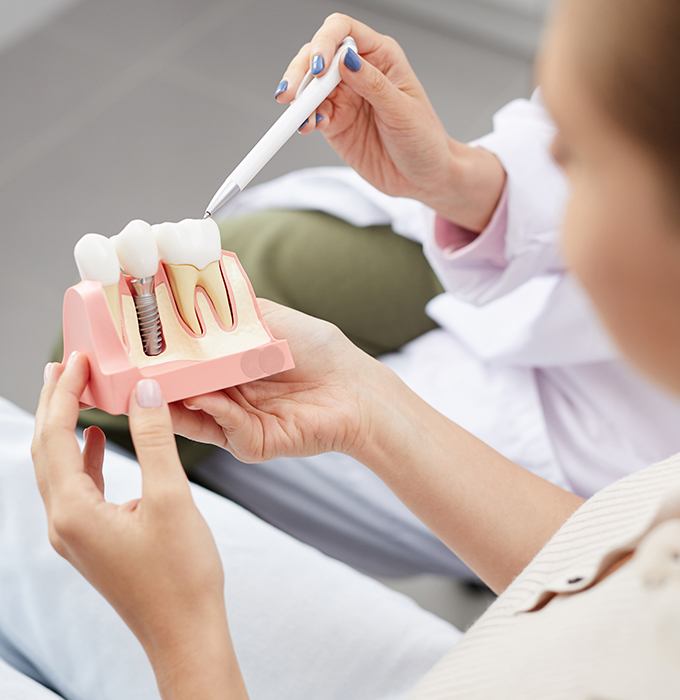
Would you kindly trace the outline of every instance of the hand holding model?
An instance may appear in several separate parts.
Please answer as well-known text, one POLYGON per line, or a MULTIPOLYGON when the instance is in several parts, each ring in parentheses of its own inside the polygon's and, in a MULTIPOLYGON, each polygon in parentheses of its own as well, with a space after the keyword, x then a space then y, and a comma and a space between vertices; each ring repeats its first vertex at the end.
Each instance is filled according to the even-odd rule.
POLYGON ((244 462, 262 461, 277 456, 304 456, 326 451, 343 451, 367 466, 446 543, 490 585, 499 591, 515 576, 581 500, 511 462, 427 404, 390 370, 353 345, 337 328, 328 323, 274 303, 259 300, 266 322, 276 336, 286 338, 297 361, 295 369, 223 391, 198 396, 170 406, 175 432, 193 439, 222 446, 244 462), (509 511, 516 516, 509 526, 507 518, 509 511), (506 533, 503 539, 496 537, 499 531, 506 533), (482 521, 477 514, 488 513, 482 521))
POLYGON ((490 219, 504 185, 505 173, 497 157, 482 149, 472 148, 449 137, 399 44, 392 38, 381 34, 351 17, 336 13, 328 17, 309 43, 304 45, 288 66, 275 93, 278 103, 287 104, 293 100, 298 87, 308 69, 318 77, 325 73, 337 48, 346 36, 351 35, 356 41, 359 54, 348 48, 340 65, 341 83, 299 130, 306 134, 318 129, 341 158, 374 186, 387 194, 418 199, 446 218, 473 231, 481 231, 490 219))
POLYGON ((229 688, 237 698, 246 696, 228 633, 224 600, 224 575, 213 537, 192 499, 189 484, 177 454, 169 411, 156 382, 148 378, 139 382, 129 405, 130 428, 142 474, 142 498, 119 505, 106 501, 103 471, 105 436, 98 427, 87 428, 82 454, 75 437, 79 398, 88 380, 88 362, 82 354, 71 355, 65 367, 56 363, 46 366, 45 381, 36 415, 36 430, 32 450, 38 485, 46 507, 51 544, 110 602, 140 641, 153 665, 163 697, 224 697, 224 688, 229 688))
POLYGON ((382 382, 393 374, 381 364, 352 344, 335 325, 263 299, 258 299, 266 323, 276 337, 286 337, 294 357, 301 359, 302 367, 271 376, 265 381, 256 381, 189 399, 170 405, 176 432, 201 442, 211 443, 229 450, 242 462, 260 462, 280 455, 307 456, 329 451, 338 451, 357 454, 365 438, 376 398, 381 396, 382 382))

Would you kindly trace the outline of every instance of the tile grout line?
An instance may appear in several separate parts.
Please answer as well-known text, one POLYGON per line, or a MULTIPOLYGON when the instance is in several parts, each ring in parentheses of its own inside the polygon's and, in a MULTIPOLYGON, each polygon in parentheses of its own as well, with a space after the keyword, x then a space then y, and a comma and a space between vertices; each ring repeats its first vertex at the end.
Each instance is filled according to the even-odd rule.
POLYGON ((104 86, 92 94, 76 111, 64 116, 54 125, 44 130, 30 142, 0 162, 0 188, 8 184, 40 158, 56 148, 81 127, 98 116, 125 94, 159 71, 166 65, 180 52, 190 47, 193 42, 212 29, 216 22, 224 20, 239 8, 219 3, 197 16, 159 46, 122 71, 104 86))

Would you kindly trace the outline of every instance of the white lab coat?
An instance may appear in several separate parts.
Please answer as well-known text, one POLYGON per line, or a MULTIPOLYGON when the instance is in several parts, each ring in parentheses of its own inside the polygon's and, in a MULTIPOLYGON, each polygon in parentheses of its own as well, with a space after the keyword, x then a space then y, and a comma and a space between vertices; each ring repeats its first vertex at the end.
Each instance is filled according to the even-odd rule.
POLYGON ((422 242, 426 254, 447 292, 430 301, 426 312, 442 327, 413 341, 397 353, 381 358, 429 402, 507 455, 555 483, 587 496, 623 475, 680 450, 680 402, 644 380, 622 360, 603 329, 582 289, 565 270, 559 251, 559 229, 567 191, 565 179, 548 154, 554 128, 537 95, 530 100, 515 100, 495 114, 493 132, 475 143, 497 154, 508 174, 506 193, 507 223, 503 228, 492 225, 468 246, 455 252, 439 248, 434 238, 434 212, 418 202, 384 195, 348 168, 314 168, 295 172, 247 191, 231 202, 225 213, 235 215, 265 208, 317 209, 361 226, 390 223, 396 233, 422 242))

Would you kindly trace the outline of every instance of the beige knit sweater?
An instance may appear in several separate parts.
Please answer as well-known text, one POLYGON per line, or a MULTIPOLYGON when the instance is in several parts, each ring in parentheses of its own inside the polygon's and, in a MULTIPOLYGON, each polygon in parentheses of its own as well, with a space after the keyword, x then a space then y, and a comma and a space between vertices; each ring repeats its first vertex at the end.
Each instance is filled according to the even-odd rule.
POLYGON ((467 699, 624 700, 680 698, 680 454, 611 485, 584 503, 466 635, 420 682, 411 696, 414 700, 467 699), (594 584, 599 574, 626 551, 636 552, 628 563, 594 584))

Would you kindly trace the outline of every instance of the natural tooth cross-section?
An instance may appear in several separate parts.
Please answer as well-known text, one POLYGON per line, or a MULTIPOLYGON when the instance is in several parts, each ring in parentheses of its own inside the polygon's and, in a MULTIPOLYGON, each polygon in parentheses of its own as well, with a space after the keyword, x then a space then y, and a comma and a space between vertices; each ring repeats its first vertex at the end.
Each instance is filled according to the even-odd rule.
POLYGON ((195 334, 200 335, 202 330, 196 309, 196 287, 202 288, 208 296, 215 310, 218 319, 226 329, 232 326, 232 316, 227 291, 220 268, 221 248, 219 229, 212 219, 198 220, 186 219, 178 223, 164 223, 153 226, 159 252, 165 268, 179 313, 186 324, 195 334))

